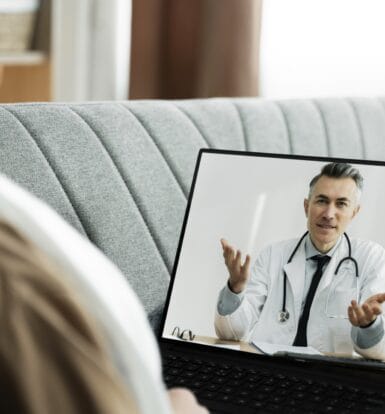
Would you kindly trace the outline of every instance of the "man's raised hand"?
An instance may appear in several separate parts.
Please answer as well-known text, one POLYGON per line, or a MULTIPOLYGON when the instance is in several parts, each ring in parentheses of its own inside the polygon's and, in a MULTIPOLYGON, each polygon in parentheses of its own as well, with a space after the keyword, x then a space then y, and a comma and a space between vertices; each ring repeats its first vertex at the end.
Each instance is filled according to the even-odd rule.
POLYGON ((349 319, 352 325, 357 326, 364 327, 372 323, 376 318, 376 317, 382 313, 382 309, 381 306, 384 301, 385 303, 385 293, 379 293, 381 294, 376 294, 370 297, 360 306, 355 300, 351 300, 351 304, 348 308, 348 313, 349 319))
POLYGON ((241 250, 235 250, 223 237, 220 241, 222 246, 224 259, 227 268, 229 272, 229 286, 231 290, 235 293, 240 293, 245 289, 249 276, 250 260, 250 256, 247 254, 245 260, 242 265, 241 256, 241 250))

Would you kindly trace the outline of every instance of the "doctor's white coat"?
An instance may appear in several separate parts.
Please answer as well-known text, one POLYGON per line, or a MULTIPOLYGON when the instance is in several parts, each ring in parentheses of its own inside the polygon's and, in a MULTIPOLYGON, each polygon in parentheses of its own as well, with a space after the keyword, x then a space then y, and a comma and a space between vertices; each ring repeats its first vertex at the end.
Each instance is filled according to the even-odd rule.
MULTIPOLYGON (((299 239, 295 239, 271 245, 262 250, 251 270, 251 276, 242 303, 233 313, 223 316, 216 312, 215 327, 218 337, 224 339, 251 340, 288 345, 292 345, 295 337, 302 304, 305 276, 305 244, 303 241, 290 264, 286 263, 299 239), (286 308, 290 314, 289 320, 285 323, 279 323, 278 315, 282 308, 284 282, 283 269, 287 270, 287 280, 286 308)), ((348 256, 348 245, 344 237, 324 272, 314 297, 309 316, 307 331, 308 344, 322 352, 352 354, 353 350, 368 358, 385 359, 385 336, 377 343, 366 349, 359 348, 352 339, 360 328, 354 328, 348 319, 331 318, 326 315, 347 315, 347 308, 351 300, 356 298, 356 279, 353 262, 347 261, 342 264, 337 275, 333 275, 340 260, 348 256), (325 304, 329 294, 328 308, 325 304)), ((385 250, 379 245, 370 241, 351 239, 352 255, 358 263, 359 275, 359 303, 363 303, 366 299, 375 294, 385 292, 385 250)), ((382 324, 384 324, 384 316, 379 316, 382 324)))

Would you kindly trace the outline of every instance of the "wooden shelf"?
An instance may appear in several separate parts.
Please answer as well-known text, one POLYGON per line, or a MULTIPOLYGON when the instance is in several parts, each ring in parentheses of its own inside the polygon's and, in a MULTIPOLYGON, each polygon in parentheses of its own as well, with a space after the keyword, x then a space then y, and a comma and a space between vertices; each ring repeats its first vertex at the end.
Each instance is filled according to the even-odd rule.
POLYGON ((48 58, 47 54, 41 51, 27 51, 25 52, 10 52, 4 53, 0 52, 0 65, 9 66, 18 66, 29 65, 27 66, 36 65, 40 65, 46 62, 48 58))
MULTIPOLYGON (((51 84, 53 70, 52 59, 54 52, 51 46, 54 44, 51 31, 54 6, 58 6, 59 0, 40 0, 40 6, 36 18, 34 32, 33 36, 30 40, 30 49, 18 52, 11 52, 0 50, 0 102, 24 102, 47 101, 52 100, 52 89, 51 84)), ((60 0, 60 2, 65 2, 68 0, 60 0)))

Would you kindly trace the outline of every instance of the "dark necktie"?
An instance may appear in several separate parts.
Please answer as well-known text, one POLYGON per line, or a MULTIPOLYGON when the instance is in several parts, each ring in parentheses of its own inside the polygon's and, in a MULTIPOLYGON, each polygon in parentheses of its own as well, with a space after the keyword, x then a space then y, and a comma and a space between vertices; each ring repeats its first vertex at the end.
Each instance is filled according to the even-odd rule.
POLYGON ((320 255, 311 257, 311 260, 317 261, 317 268, 313 276, 308 293, 307 294, 305 303, 303 311, 299 321, 297 332, 296 336, 293 343, 294 346, 307 346, 307 326, 310 310, 316 290, 319 284, 320 280, 322 276, 323 270, 324 265, 330 260, 330 257, 326 255, 322 256, 320 255))

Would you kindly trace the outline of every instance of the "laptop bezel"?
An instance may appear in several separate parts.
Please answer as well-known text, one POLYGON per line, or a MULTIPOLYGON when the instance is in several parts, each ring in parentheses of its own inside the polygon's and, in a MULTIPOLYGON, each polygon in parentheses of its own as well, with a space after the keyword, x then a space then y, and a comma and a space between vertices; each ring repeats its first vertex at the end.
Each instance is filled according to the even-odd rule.
POLYGON ((347 361, 347 364, 326 360, 310 360, 298 355, 288 355, 285 357, 278 357, 274 355, 261 354, 231 349, 224 349, 207 345, 198 344, 191 341, 176 340, 163 337, 168 312, 181 252, 185 235, 188 220, 202 158, 203 154, 219 154, 233 156, 258 157, 282 159, 303 160, 322 162, 335 162, 377 166, 385 166, 385 161, 348 158, 327 156, 318 156, 302 154, 287 154, 234 150, 201 148, 198 153, 196 160, 195 167, 187 202, 179 238, 169 285, 157 337, 158 343, 179 347, 183 347, 187 350, 207 351, 209 349, 215 349, 215 354, 226 356, 230 358, 241 358, 246 360, 251 359, 275 364, 294 366, 298 367, 304 364, 320 368, 340 368, 355 369, 367 371, 374 374, 379 373, 383 374, 385 370, 385 362, 383 368, 378 367, 374 367, 369 364, 368 367, 352 364, 347 361))

